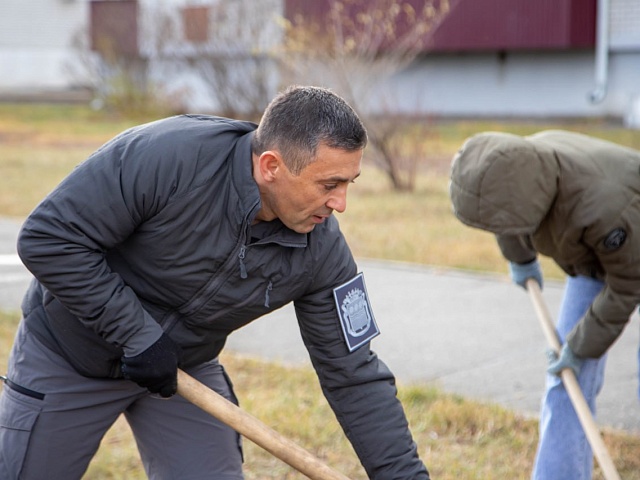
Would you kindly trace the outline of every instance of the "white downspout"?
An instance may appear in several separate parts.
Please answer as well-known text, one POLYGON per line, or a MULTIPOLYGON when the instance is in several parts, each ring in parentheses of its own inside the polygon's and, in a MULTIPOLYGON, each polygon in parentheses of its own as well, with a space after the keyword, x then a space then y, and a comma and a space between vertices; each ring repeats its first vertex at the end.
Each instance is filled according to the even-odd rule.
POLYGON ((608 64, 609 42, 609 0, 597 0, 596 48, 595 49, 595 80, 596 84, 595 88, 587 95, 591 103, 600 103, 605 97, 607 92, 608 82, 608 64))

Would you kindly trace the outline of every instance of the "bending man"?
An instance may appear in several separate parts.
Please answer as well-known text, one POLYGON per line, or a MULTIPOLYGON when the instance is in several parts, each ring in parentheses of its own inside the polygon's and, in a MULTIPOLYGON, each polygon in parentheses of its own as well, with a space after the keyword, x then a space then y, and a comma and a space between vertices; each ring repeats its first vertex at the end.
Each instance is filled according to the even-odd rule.
POLYGON ((429 479, 428 471, 419 458, 396 392, 394 376, 370 349, 369 341, 377 334, 361 277, 333 213, 345 211, 347 187, 360 175, 362 153, 367 141, 366 130, 352 109, 331 91, 313 87, 291 87, 277 96, 268 106, 259 126, 249 122, 199 115, 176 116, 129 129, 97 150, 36 207, 24 224, 18 240, 19 255, 35 277, 23 301, 23 315, 9 360, 7 380, 0 399, 0 477, 6 479, 81 478, 106 431, 123 412, 135 437, 148 477, 154 479, 242 479, 242 455, 238 434, 175 394, 178 367, 236 403, 230 381, 217 359, 230 333, 263 315, 293 301, 302 335, 325 395, 371 479, 429 479), (341 307, 356 294, 360 303, 348 306, 359 321, 357 335, 351 336, 341 307))

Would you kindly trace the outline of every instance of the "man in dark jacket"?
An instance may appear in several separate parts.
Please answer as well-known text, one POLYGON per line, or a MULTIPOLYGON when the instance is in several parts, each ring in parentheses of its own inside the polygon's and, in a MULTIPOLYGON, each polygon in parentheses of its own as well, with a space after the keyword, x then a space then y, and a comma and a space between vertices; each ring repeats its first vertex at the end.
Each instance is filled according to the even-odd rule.
POLYGON ((73 171, 28 217, 19 235, 18 252, 35 278, 23 300, 23 315, 9 361, 7 378, 0 402, 0 479, 81 478, 107 430, 122 412, 133 430, 148 477, 162 480, 193 478, 242 479, 240 442, 236 433, 175 394, 178 366, 235 403, 231 385, 217 358, 229 333, 293 300, 301 333, 325 395, 371 479, 428 479, 428 472, 419 458, 401 405, 397 399, 393 375, 369 348, 369 341, 378 334, 362 278, 332 213, 345 211, 347 186, 358 177, 367 133, 354 111, 340 98, 324 88, 292 87, 278 95, 267 108, 260 125, 210 116, 182 115, 131 128, 104 145, 73 171))
POLYGON ((543 277, 537 258, 538 253, 551 257, 568 275, 556 329, 564 343, 560 355, 550 362, 540 421, 540 437, 533 478, 541 480, 591 480, 593 462, 591 449, 559 375, 564 368, 573 368, 585 397, 594 413, 596 397, 603 383, 606 352, 620 335, 640 300, 640 239, 636 238, 640 221, 640 152, 607 141, 568 131, 543 131, 527 137, 495 132, 486 132, 468 139, 455 157, 452 165, 450 191, 456 216, 464 223, 496 234, 499 247, 508 262, 513 282, 525 288, 527 279, 534 278, 542 287, 543 277))

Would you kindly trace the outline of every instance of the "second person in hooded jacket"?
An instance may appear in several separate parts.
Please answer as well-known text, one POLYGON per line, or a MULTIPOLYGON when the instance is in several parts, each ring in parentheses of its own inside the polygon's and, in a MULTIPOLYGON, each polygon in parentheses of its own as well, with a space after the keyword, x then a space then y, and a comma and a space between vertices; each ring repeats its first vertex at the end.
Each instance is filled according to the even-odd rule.
POLYGON ((540 437, 533 475, 535 479, 582 480, 591 478, 593 462, 591 449, 559 376, 561 370, 568 367, 574 370, 587 401, 594 412, 596 397, 602 386, 607 351, 622 333, 640 298, 640 152, 611 142, 568 131, 551 130, 524 137, 507 133, 487 132, 472 137, 465 142, 452 163, 450 192, 455 214, 464 224, 494 233, 501 251, 507 260, 513 281, 526 289, 526 280, 533 277, 542 287, 543 277, 537 257, 540 253, 551 258, 568 274, 557 326, 563 345, 559 358, 551 360, 540 420, 540 437))

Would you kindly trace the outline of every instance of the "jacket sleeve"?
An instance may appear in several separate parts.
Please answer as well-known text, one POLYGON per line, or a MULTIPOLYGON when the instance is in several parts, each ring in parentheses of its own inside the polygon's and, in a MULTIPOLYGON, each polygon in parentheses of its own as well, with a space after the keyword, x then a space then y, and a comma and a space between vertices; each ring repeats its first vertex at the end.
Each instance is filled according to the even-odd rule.
POLYGON ((35 209, 27 218, 19 235, 18 252, 25 265, 52 294, 61 303, 86 326, 112 344, 123 348, 125 354, 130 356, 143 351, 162 335, 161 328, 143 308, 136 295, 110 267, 105 259, 106 252, 125 241, 144 221, 162 208, 176 188, 181 174, 179 163, 165 158, 166 145, 151 143, 148 135, 142 135, 138 129, 131 129, 106 144, 71 172, 35 209))
POLYGON ((518 235, 496 235, 496 239, 501 252, 507 261, 519 264, 529 263, 530 262, 537 258, 537 252, 528 243, 526 237, 518 235))
POLYGON ((567 340, 573 352, 580 357, 587 358, 599 358, 607 351, 620 335, 626 326, 635 307, 640 301, 637 292, 616 291, 609 278, 607 283, 601 292, 597 295, 585 316, 567 336, 567 340))
POLYGON ((622 333, 634 310, 640 302, 640 245, 632 227, 637 219, 625 223, 624 231, 627 235, 623 245, 617 248, 606 247, 606 234, 603 240, 600 235, 593 239, 586 239, 595 253, 606 274, 604 288, 596 297, 582 320, 577 324, 567 337, 567 341, 574 352, 580 357, 593 358, 598 358, 605 353, 622 333))
POLYGON ((311 360, 319 378, 323 392, 370 478, 375 479, 428 479, 429 475, 426 468, 418 456, 417 449, 410 432, 403 408, 396 396, 395 378, 387 367, 370 348, 369 342, 350 353, 345 343, 333 297, 333 289, 354 277, 356 273, 356 265, 343 238, 340 234, 334 244, 323 247, 324 254, 314 274, 313 291, 295 302, 296 313, 304 342, 310 354, 311 360))

